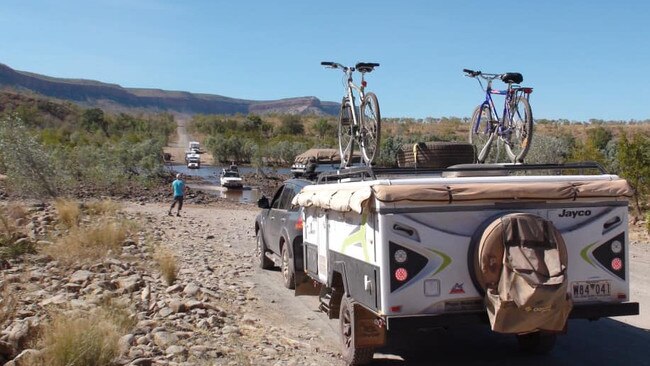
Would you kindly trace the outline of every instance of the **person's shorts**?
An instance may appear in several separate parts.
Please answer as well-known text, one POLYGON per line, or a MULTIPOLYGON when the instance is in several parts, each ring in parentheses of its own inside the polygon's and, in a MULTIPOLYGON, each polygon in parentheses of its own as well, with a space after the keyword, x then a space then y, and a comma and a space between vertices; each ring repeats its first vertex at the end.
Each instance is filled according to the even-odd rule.
POLYGON ((174 196, 174 201, 179 203, 179 208, 182 207, 183 202, 183 198, 185 197, 182 196, 174 196))

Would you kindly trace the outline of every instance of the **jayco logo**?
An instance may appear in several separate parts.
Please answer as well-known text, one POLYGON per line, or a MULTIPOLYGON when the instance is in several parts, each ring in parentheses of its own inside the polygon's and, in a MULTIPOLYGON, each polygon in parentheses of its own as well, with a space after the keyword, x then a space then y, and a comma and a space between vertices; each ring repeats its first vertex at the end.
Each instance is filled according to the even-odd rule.
POLYGON ((590 216, 591 214, 591 210, 569 210, 563 209, 561 213, 557 216, 560 217, 567 217, 571 218, 582 217, 590 216))

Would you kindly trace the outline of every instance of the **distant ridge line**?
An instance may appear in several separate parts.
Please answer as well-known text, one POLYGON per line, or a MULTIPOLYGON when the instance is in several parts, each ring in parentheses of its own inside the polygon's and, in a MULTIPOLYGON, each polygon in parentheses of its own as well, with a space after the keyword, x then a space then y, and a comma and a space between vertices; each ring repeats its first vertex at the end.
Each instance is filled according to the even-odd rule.
POLYGON ((0 87, 21 92, 27 91, 53 98, 70 101, 85 107, 97 107, 116 112, 166 112, 186 114, 255 114, 270 114, 268 113, 307 115, 338 115, 340 104, 333 102, 323 102, 312 96, 260 101, 231 98, 219 95, 147 88, 129 88, 94 80, 57 78, 25 71, 19 71, 0 63, 0 87))

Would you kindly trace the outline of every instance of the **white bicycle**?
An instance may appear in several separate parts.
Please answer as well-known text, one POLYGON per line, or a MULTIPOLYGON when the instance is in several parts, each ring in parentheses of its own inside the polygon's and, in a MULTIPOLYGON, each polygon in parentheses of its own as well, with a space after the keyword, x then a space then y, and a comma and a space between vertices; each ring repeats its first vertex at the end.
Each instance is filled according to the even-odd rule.
POLYGON ((364 161, 369 167, 378 153, 380 142, 380 113, 378 101, 376 95, 371 92, 366 93, 364 88, 368 85, 364 78, 365 74, 374 70, 378 63, 358 63, 353 67, 348 67, 335 62, 324 62, 320 64, 329 68, 341 69, 345 75, 346 94, 342 101, 338 128, 339 148, 342 169, 351 165, 355 141, 360 147, 364 161), (361 72, 361 82, 360 86, 353 83, 353 71, 361 72), (359 93, 360 106, 358 110, 355 104, 355 90, 359 93))

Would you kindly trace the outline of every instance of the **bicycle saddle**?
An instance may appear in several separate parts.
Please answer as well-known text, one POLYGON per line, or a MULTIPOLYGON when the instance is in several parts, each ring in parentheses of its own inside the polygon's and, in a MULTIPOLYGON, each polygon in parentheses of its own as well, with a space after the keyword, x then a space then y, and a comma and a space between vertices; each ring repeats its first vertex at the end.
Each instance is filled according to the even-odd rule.
POLYGON ((522 74, 518 73, 503 73, 500 78, 504 83, 513 84, 519 84, 523 81, 523 77, 522 74))
POLYGON ((355 65, 355 69, 360 72, 364 73, 373 71, 374 68, 379 66, 379 64, 377 63, 366 63, 360 62, 355 65))

